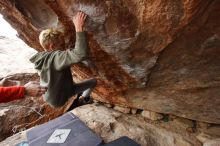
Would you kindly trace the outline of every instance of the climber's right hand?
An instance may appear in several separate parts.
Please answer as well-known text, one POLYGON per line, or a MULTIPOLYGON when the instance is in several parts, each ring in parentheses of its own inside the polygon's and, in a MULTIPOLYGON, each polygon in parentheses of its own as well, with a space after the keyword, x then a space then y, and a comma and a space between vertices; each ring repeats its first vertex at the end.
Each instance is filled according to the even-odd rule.
POLYGON ((85 20, 87 16, 84 12, 77 12, 77 13, 73 18, 73 24, 74 22, 76 32, 82 32, 83 31, 83 27, 85 22, 85 20))

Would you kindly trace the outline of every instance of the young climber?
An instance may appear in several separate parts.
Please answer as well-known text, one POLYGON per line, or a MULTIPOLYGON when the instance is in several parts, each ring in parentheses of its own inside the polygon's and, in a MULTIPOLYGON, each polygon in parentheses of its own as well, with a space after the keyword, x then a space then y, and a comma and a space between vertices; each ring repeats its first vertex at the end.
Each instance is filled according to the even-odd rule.
POLYGON ((46 50, 38 53, 32 57, 31 57, 30 61, 35 64, 35 69, 39 70, 40 76, 40 81, 41 85, 47 87, 48 89, 44 96, 44 100, 54 107, 59 107, 65 104, 68 99, 73 95, 82 93, 81 97, 88 101, 90 97, 91 90, 96 86, 96 79, 90 79, 80 83, 74 83, 72 77, 70 68, 72 64, 79 63, 87 58, 88 51, 88 47, 85 33, 83 30, 83 26, 87 15, 82 12, 78 12, 74 18, 73 16, 73 22, 75 26, 76 36, 75 48, 70 48, 65 51, 65 42, 63 34, 57 30, 52 29, 48 29, 41 32, 39 38, 41 46, 46 50))
POLYGON ((46 92, 46 88, 40 86, 39 82, 29 82, 23 86, 14 86, 10 85, 10 80, 8 80, 5 78, 0 81, 0 103, 4 103, 19 99, 22 99, 26 96, 24 95, 31 96, 39 96, 45 93, 46 92))

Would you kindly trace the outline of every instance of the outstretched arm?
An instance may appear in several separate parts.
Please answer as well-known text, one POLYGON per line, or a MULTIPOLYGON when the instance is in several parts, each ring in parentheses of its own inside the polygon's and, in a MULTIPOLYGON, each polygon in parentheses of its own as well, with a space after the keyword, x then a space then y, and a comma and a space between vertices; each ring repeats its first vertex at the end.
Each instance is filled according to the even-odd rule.
POLYGON ((0 87, 0 103, 10 102, 11 101, 24 98, 25 95, 30 96, 39 96, 45 93, 47 89, 44 87, 40 86, 39 82, 30 82, 28 83, 23 86, 14 86, 0 87))
POLYGON ((8 87, 0 87, 0 103, 4 103, 9 102, 15 100, 24 98, 25 92, 25 88, 22 86, 12 86, 8 87))
POLYGON ((76 63, 83 61, 87 56, 88 52, 88 46, 85 34, 83 30, 83 25, 84 27, 85 20, 87 16, 86 14, 82 12, 78 12, 74 18, 73 17, 73 22, 75 26, 76 33, 76 37, 75 48, 73 49, 69 49, 65 51, 60 51, 55 55, 54 60, 55 69, 60 70, 61 70, 66 67, 68 67, 73 64, 76 63))

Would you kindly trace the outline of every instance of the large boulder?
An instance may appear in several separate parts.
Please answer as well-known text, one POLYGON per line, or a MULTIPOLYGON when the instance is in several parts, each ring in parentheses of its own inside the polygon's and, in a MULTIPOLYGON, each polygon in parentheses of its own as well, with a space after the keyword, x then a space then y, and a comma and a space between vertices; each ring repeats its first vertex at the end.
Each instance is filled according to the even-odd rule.
POLYGON ((80 80, 94 76, 99 76, 99 81, 94 96, 95 99, 106 103, 117 104, 133 108, 150 110, 156 112, 176 115, 187 118, 200 121, 220 124, 220 79, 220 53, 219 49, 220 45, 220 19, 218 18, 220 14, 220 0, 183 0, 177 1, 169 0, 165 1, 157 0, 95 0, 0 0, 0 12, 9 23, 18 31, 19 37, 25 41, 28 45, 39 51, 43 50, 38 43, 38 36, 41 30, 50 27, 57 28, 65 32, 66 37, 67 47, 73 46, 75 37, 74 26, 71 20, 72 16, 78 11, 82 11, 88 14, 86 29, 88 31, 89 43, 91 51, 90 57, 85 64, 73 65, 74 78, 80 80))

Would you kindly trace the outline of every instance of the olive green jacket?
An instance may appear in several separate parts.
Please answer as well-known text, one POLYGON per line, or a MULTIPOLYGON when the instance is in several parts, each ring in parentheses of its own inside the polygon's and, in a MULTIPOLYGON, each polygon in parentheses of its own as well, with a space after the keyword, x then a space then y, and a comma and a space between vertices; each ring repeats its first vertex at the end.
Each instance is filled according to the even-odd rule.
POLYGON ((85 34, 84 32, 77 32, 76 34, 76 38, 75 49, 71 48, 64 51, 52 51, 50 52, 46 51, 40 52, 31 57, 30 60, 35 65, 35 69, 38 70, 40 77, 40 82, 41 86, 48 87, 47 91, 43 96, 45 101, 49 103, 51 106, 55 107, 59 107, 65 104, 66 101, 72 96, 74 91, 73 87, 74 83, 72 77, 70 68, 72 64, 78 63, 82 61, 87 57, 88 51, 88 46, 85 34))

